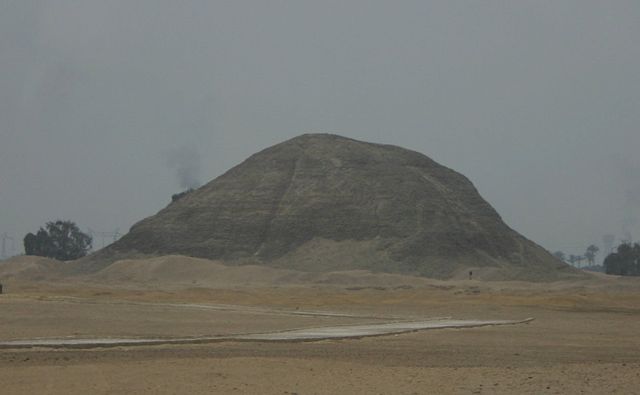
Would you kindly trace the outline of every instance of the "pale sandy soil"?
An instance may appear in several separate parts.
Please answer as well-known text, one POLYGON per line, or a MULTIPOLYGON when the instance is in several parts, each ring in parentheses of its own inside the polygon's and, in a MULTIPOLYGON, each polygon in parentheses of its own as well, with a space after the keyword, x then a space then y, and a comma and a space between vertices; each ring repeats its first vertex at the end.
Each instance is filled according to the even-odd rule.
MULTIPOLYGON (((535 321, 523 325, 433 330, 371 338, 278 343, 229 341, 209 344, 98 348, 94 349, 0 349, 0 394, 48 393, 53 394, 209 394, 407 394, 480 393, 520 394, 640 393, 640 281, 605 277, 582 282, 541 284, 485 282, 462 280, 447 282, 352 273, 311 278, 299 273, 286 274, 298 279, 296 286, 285 286, 277 273, 268 281, 257 277, 215 282, 213 273, 194 280, 208 283, 194 285, 188 275, 175 284, 156 273, 156 280, 125 279, 123 273, 111 272, 116 278, 51 280, 51 274, 37 264, 29 267, 42 281, 33 281, 19 275, 20 265, 14 262, 9 270, 0 264, 0 275, 8 293, 0 296, 0 340, 46 337, 151 336, 170 337, 256 332, 318 326, 380 322, 379 318, 398 317, 409 319, 449 316, 455 319, 521 319, 535 316, 535 321), (302 311, 324 311, 359 317, 289 314, 302 311), (184 304, 233 305, 242 308, 214 309, 189 307, 184 304)), ((138 265, 139 272, 150 273, 143 265, 138 265)))

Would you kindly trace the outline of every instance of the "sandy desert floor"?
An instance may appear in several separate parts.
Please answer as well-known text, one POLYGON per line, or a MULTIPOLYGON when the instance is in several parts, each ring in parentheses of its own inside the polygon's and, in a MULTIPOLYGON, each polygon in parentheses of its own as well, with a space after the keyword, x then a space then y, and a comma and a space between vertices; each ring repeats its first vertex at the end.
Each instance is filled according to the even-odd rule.
POLYGON ((541 284, 468 281, 392 281, 389 287, 380 285, 381 280, 362 282, 352 287, 342 281, 319 284, 246 286, 235 283, 213 287, 189 287, 147 282, 145 286, 121 281, 101 284, 85 281, 29 281, 14 279, 4 282, 6 294, 0 295, 0 341, 37 338, 166 337, 204 336, 380 322, 389 319, 419 319, 439 317, 518 320, 533 316, 535 321, 518 325, 429 330, 386 336, 304 342, 224 341, 200 344, 82 348, 0 348, 0 393, 101 394, 121 393, 154 394, 218 393, 223 394, 482 394, 515 394, 640 393, 640 281, 599 276, 589 281, 541 284), (314 315, 306 312, 330 313, 314 315))

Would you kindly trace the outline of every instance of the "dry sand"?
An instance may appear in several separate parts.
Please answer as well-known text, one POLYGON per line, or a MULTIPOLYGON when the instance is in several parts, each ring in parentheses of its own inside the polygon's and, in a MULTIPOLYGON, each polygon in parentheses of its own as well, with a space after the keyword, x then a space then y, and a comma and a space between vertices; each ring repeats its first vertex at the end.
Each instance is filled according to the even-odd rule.
POLYGON ((299 342, 256 342, 228 341, 215 343, 84 349, 0 349, 0 393, 102 394, 129 393, 374 394, 501 393, 505 394, 640 393, 640 280, 601 276, 585 281, 542 284, 459 280, 447 282, 363 272, 313 274, 252 267, 205 266, 211 262, 180 257, 165 257, 119 265, 87 277, 63 277, 55 267, 61 263, 24 258, 0 263, 0 278, 7 293, 0 297, 0 340, 60 337, 176 337, 263 332, 302 328, 383 322, 386 318, 419 319, 448 316, 457 319, 536 319, 523 325, 433 330, 369 338, 299 342), (318 311, 330 314, 318 315, 295 314, 318 311))

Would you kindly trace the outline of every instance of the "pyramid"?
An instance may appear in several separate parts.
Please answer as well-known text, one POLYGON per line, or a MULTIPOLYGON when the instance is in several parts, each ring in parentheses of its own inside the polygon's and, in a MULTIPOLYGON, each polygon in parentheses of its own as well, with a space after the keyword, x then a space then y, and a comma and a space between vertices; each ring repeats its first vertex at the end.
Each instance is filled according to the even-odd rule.
POLYGON ((258 264, 310 271, 365 269, 374 271, 406 273, 438 278, 449 278, 469 270, 490 273, 487 277, 500 279, 549 280, 576 273, 572 269, 535 244, 508 227, 465 176, 439 164, 422 154, 395 146, 369 143, 329 134, 305 134, 258 152, 214 180, 174 201, 155 215, 136 223, 127 235, 93 257, 109 261, 122 257, 177 254, 219 260, 229 264, 258 264))

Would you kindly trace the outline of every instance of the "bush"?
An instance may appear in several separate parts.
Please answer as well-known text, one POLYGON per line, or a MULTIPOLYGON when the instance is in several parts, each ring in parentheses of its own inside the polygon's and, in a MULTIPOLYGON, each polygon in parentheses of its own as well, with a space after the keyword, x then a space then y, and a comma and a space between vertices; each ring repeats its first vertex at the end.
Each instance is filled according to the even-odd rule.
POLYGON ((611 254, 607 256, 604 262, 605 271, 607 274, 611 274, 629 276, 640 276, 640 244, 636 243, 634 244, 626 243, 621 245, 617 248, 617 252, 611 254))
POLYGON ((64 221, 58 220, 54 222, 48 222, 44 228, 40 228, 36 234, 29 233, 25 236, 24 240, 25 255, 31 255, 42 256, 64 261, 77 259, 86 255, 91 248, 92 244, 92 237, 80 231, 76 224, 71 221, 64 221))
POLYGON ((182 198, 188 194, 194 191, 194 189, 192 188, 190 188, 186 190, 172 195, 172 202, 174 202, 182 198))

